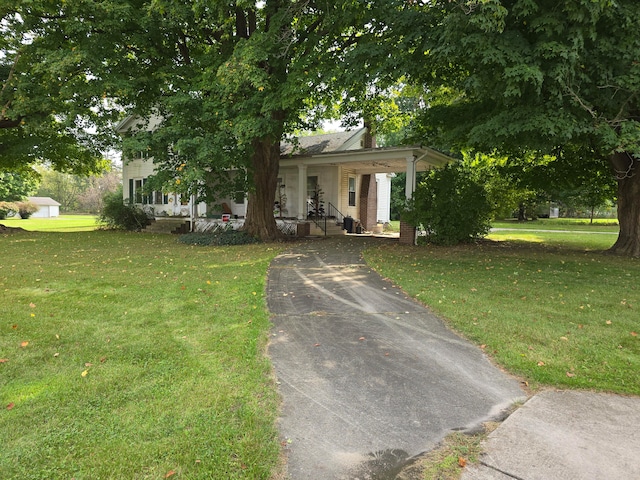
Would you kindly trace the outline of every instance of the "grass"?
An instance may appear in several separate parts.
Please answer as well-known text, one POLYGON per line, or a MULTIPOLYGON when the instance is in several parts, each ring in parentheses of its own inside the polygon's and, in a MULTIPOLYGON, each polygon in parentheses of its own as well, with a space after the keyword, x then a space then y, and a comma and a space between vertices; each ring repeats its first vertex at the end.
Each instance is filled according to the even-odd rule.
POLYGON ((477 344, 500 365, 523 378, 534 390, 546 386, 590 389, 640 395, 640 342, 637 310, 640 306, 640 260, 605 255, 602 251, 616 241, 613 235, 513 232, 501 232, 490 237, 494 240, 474 245, 448 248, 429 246, 420 248, 401 246, 384 246, 366 251, 366 260, 380 272, 448 320, 452 327, 477 344))
POLYGON ((90 231, 94 230, 98 227, 97 220, 98 217, 93 215, 60 215, 59 217, 49 218, 31 218, 27 219, 11 218, 0 220, 0 223, 8 227, 19 227, 29 231, 54 232, 69 232, 90 231))
POLYGON ((3 297, 0 325, 0 469, 3 479, 69 478, 84 479, 236 478, 267 479, 274 473, 280 452, 275 422, 279 405, 269 360, 263 355, 269 326, 264 296, 266 269, 280 246, 190 247, 176 243, 175 237, 95 231, 70 233, 28 232, 1 235, 0 287, 3 297))
POLYGON ((577 230, 585 232, 604 232, 617 233, 619 229, 617 220, 613 219, 594 219, 593 223, 590 223, 589 219, 569 218, 560 218, 556 219, 540 219, 524 222, 520 222, 513 220, 493 221, 492 228, 509 229, 556 230, 569 230, 573 231, 577 230))

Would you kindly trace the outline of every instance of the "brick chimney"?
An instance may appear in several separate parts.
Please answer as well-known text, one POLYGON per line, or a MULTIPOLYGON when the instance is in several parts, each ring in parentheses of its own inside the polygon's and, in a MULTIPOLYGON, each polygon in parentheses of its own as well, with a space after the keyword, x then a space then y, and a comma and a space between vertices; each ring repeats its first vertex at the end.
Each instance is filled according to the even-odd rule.
POLYGON ((371 123, 368 119, 364 121, 364 126, 367 130, 364 136, 363 148, 376 148, 376 143, 374 134, 372 132, 372 128, 371 123))

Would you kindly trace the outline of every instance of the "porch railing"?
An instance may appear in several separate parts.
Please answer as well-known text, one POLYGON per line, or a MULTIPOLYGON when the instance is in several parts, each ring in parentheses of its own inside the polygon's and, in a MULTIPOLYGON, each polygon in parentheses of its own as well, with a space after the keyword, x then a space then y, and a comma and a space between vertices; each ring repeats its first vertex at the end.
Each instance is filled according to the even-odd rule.
POLYGON ((318 228, 320 228, 327 236, 327 221, 335 221, 336 225, 344 225, 344 215, 332 204, 328 202, 326 211, 324 208, 320 208, 318 213, 314 210, 312 205, 307 204, 307 218, 315 223, 318 228))

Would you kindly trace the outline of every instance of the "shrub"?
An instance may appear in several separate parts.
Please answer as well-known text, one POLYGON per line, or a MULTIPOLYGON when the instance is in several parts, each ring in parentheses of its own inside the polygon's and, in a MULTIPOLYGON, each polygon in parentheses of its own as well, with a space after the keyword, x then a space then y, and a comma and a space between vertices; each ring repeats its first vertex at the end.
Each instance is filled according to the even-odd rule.
POLYGON ((124 203, 122 193, 122 186, 117 191, 104 195, 104 202, 102 211, 99 217, 100 222, 106 225, 107 228, 134 231, 141 230, 145 227, 150 224, 150 219, 146 213, 140 208, 134 205, 124 203))
POLYGON ((18 208, 18 212, 22 219, 28 219, 31 215, 39 210, 39 206, 30 201, 23 201, 21 202, 17 202, 16 204, 18 208))
POLYGON ((472 241, 487 234, 490 227, 491 206, 487 200, 485 191, 483 186, 473 180, 463 167, 455 162, 441 169, 432 170, 427 176, 417 187, 412 200, 408 204, 402 218, 408 223, 417 227, 422 226, 426 232, 426 238, 428 242, 442 245, 451 245, 472 241))
POLYGON ((0 201, 0 220, 12 216, 18 212, 18 207, 16 203, 12 202, 0 201))

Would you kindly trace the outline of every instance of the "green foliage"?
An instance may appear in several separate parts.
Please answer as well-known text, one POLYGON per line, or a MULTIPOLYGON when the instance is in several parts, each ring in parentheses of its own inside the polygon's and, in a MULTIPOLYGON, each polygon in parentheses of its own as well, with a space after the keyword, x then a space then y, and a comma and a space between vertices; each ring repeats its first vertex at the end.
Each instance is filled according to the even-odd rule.
POLYGON ((487 154, 499 153, 513 159, 514 170, 525 156, 533 154, 541 164, 534 176, 522 173, 529 182, 528 188, 536 189, 535 180, 549 178, 562 190, 582 189, 591 182, 618 183, 618 215, 621 227, 619 238, 611 250, 631 256, 640 256, 640 219, 637 193, 640 182, 640 64, 636 55, 640 48, 640 3, 635 0, 571 0, 560 2, 553 0, 472 0, 468 2, 437 0, 433 2, 418 2, 408 9, 412 34, 408 38, 404 64, 412 81, 422 85, 426 93, 421 113, 413 124, 413 139, 447 149, 480 151, 487 154), (556 159, 549 163, 546 156, 556 159))
POLYGON ((18 212, 22 220, 23 219, 27 219, 34 213, 38 211, 39 207, 35 203, 28 201, 22 201, 16 203, 18 208, 18 212))
POLYGON ((450 164, 443 168, 431 171, 424 180, 417 185, 414 196, 402 218, 410 224, 424 228, 427 241, 435 244, 450 245, 472 241, 487 234, 490 227, 490 220, 491 208, 486 196, 483 186, 473 181, 466 170, 459 164, 450 164))
POLYGON ((36 171, 28 167, 24 167, 14 171, 0 171, 0 200, 15 202, 23 199, 34 194, 37 190, 40 183, 40 176, 36 171))
POLYGON ((0 219, 6 219, 7 217, 15 215, 18 211, 18 206, 16 203, 12 202, 0 201, 0 219))
MULTIPOLYGON (((2 110, 0 117, 0 167, 11 170, 48 160, 57 170, 84 173, 100 170, 103 165, 101 151, 112 145, 116 137, 108 125, 120 112, 105 97, 108 93, 101 72, 94 68, 102 63, 103 68, 109 68, 107 61, 99 59, 99 55, 106 49, 99 44, 110 44, 110 30, 105 28, 99 10, 110 9, 110 5, 98 6, 89 2, 77 2, 73 4, 57 4, 39 0, 13 2, 0 10, 2 25, 2 38, 0 42, 0 103, 2 110), (83 20, 90 17, 95 21, 91 26, 83 20), (89 127, 96 126, 103 127, 95 130, 89 127), (88 48, 78 48, 84 43, 88 48)), ((116 84, 114 71, 110 79, 112 87, 116 84)))
POLYGON ((121 181, 121 170, 112 166, 110 168, 95 175, 86 176, 60 172, 47 168, 37 168, 42 180, 37 193, 40 196, 47 196, 53 198, 61 204, 61 210, 65 212, 84 212, 97 213, 101 211, 103 198, 106 193, 115 192, 121 181))
POLYGON ((225 228, 224 227, 212 232, 201 233, 195 232, 182 235, 179 238, 179 242, 190 245, 207 246, 213 246, 242 245, 257 243, 258 239, 241 230, 235 230, 232 228, 225 228))
POLYGON ((99 217, 100 222, 110 229, 116 229, 134 231, 140 230, 150 224, 150 219, 146 213, 140 208, 134 205, 129 205, 124 203, 121 188, 115 192, 105 195, 103 209, 99 217))

